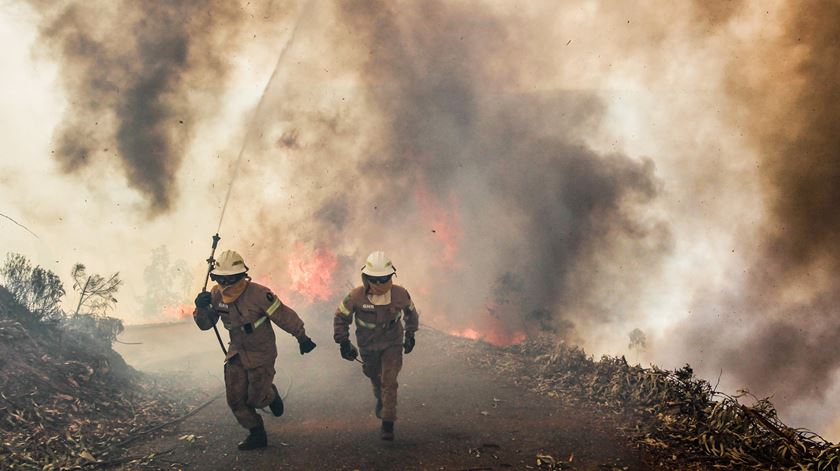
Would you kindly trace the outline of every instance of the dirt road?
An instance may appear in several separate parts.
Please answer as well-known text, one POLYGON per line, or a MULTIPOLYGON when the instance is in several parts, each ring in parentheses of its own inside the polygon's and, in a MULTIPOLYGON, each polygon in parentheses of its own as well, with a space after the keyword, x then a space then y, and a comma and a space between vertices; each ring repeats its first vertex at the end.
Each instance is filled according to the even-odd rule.
MULTIPOLYGON (((434 331, 420 330, 415 351, 406 357, 400 379, 397 437, 393 443, 382 442, 378 435, 378 422, 373 413, 374 400, 360 364, 343 361, 327 332, 309 332, 320 346, 311 354, 301 358, 293 338, 280 333, 276 383, 281 390, 287 389, 286 414, 280 418, 265 415, 270 447, 261 451, 238 452, 235 445, 247 433, 237 425, 222 398, 180 424, 125 451, 131 456, 171 450, 154 461, 151 467, 165 469, 236 470, 466 470, 537 469, 537 455, 549 455, 578 469, 650 469, 639 452, 628 445, 619 434, 620 418, 584 409, 563 408, 557 400, 530 393, 495 373, 470 366, 446 337, 434 331), (195 435, 193 440, 179 438, 195 435)), ((215 392, 220 392, 222 366, 212 333, 198 333, 193 325, 186 325, 157 329, 131 329, 122 337, 145 344, 120 348, 127 361, 145 369, 161 371, 189 371, 215 392)))

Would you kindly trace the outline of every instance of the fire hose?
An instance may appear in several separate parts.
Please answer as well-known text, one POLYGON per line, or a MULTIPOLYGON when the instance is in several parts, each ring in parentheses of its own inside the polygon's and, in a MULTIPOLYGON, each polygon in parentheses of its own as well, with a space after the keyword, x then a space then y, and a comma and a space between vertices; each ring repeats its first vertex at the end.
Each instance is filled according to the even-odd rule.
MULTIPOLYGON (((261 111, 265 101, 265 97, 278 72, 287 52, 295 40, 296 35, 304 17, 310 9, 311 1, 309 1, 303 8, 297 20, 294 28, 289 38, 280 53, 274 69, 271 75, 265 85, 256 107, 253 113, 244 139, 237 158, 222 208, 217 229, 216 234, 212 236, 213 243, 210 257, 207 259, 208 267, 203 287, 201 292, 206 292, 209 278, 215 264, 214 256, 220 238, 219 234, 231 194, 234 183, 236 181, 243 156, 251 139, 257 118, 261 115, 261 111)), ((217 327, 214 323, 213 329, 221 348, 226 356, 227 352, 217 327)))

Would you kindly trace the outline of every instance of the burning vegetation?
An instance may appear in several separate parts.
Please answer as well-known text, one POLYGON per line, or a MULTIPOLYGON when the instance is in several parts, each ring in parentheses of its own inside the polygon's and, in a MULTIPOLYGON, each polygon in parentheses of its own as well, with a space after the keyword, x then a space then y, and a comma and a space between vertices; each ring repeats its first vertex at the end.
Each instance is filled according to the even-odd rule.
MULTIPOLYGON (((546 394, 632 412, 648 429, 637 442, 683 461, 713 466, 834 468, 838 449, 815 435, 782 425, 771 402, 745 394, 725 395, 686 368, 674 371, 632 366, 618 357, 595 361, 571 345, 596 341, 593 332, 624 331, 644 320, 663 328, 664 334, 634 330, 627 349, 640 351, 656 343, 658 358, 683 358, 705 371, 728 367, 730 391, 742 385, 779 397, 780 407, 830 406, 840 364, 834 345, 840 334, 840 211, 840 145, 836 102, 840 64, 838 5, 831 1, 747 3, 699 0, 663 8, 658 4, 535 2, 525 8, 509 3, 347 1, 335 4, 308 2, 298 9, 294 27, 301 45, 288 41, 246 131, 241 187, 251 191, 231 198, 237 230, 230 246, 258 240, 252 264, 282 271, 265 273, 276 293, 315 307, 335 302, 344 282, 357 280, 357 261, 374 247, 394 253, 408 286, 417 286, 425 321, 459 337, 482 341, 476 361, 521 377, 546 394), (689 312, 643 312, 673 297, 689 312)), ((221 108, 237 58, 251 39, 288 27, 294 2, 183 2, 172 4, 66 0, 62 2, 29 1, 38 19, 39 49, 57 62, 68 108, 54 131, 51 156, 60 171, 99 190, 99 175, 120 174, 147 218, 176 222, 193 231, 219 187, 232 169, 205 159, 227 144, 203 142, 221 108)), ((113 391, 140 380, 128 373, 111 382, 114 366, 100 366, 123 323, 110 315, 120 277, 95 277, 78 265, 73 274, 80 301, 71 317, 59 308, 65 290, 55 274, 13 256, 4 266, 7 289, 29 314, 3 320, 2 330, 25 355, 16 372, 44 357, 62 359, 49 374, 113 391), (81 353, 90 366, 80 367, 39 338, 72 333, 100 339, 104 358, 81 353)), ((138 315, 187 318, 193 307, 182 303, 192 283, 188 262, 172 261, 162 245, 141 277, 148 288, 138 315)), ((43 380, 6 395, 6 423, 47 435, 33 420, 60 408, 38 388, 64 390, 43 380)), ((73 446, 50 457, 31 455, 34 445, 21 436, 13 437, 15 463, 61 459, 73 446)))
MULTIPOLYGON (((733 396, 717 391, 717 385, 695 377, 689 365, 674 371, 630 365, 623 357, 603 357, 597 362, 578 347, 564 341, 562 331, 555 331, 540 323, 541 316, 525 312, 519 332, 500 325, 489 307, 482 331, 467 328, 449 335, 425 328, 420 340, 422 347, 452 352, 480 371, 491 371, 495 377, 558 400, 557 411, 585 407, 605 422, 621 417, 620 435, 644 451, 647 464, 662 469, 710 469, 714 468, 831 470, 840 463, 840 448, 811 432, 783 424, 769 399, 757 399, 745 391, 733 396)), ((172 436, 174 424, 201 410, 204 405, 189 408, 212 390, 205 385, 197 389, 133 370, 110 347, 121 328, 105 331, 107 323, 90 325, 88 330, 80 330, 84 322, 57 322, 49 303, 39 298, 61 292, 61 284, 21 296, 22 283, 9 283, 9 273, 22 274, 27 270, 9 270, 9 266, 26 267, 26 260, 11 254, 6 263, 6 283, 18 287, 17 295, 0 287, 0 385, 2 445, 0 456, 3 464, 16 469, 82 469, 126 464, 130 466, 160 466, 159 451, 136 455, 126 451, 128 444, 157 430, 172 436), (27 300, 36 310, 27 309, 18 301, 27 300)), ((543 453, 535 457, 538 469, 574 469, 573 456, 565 460, 543 453)), ((629 334, 631 348, 644 348, 645 334, 637 329, 629 334)), ((52 278, 47 271, 28 280, 36 285, 52 278)), ((100 277, 91 282, 98 287, 117 286, 107 278, 100 277)), ((329 253, 314 251, 314 259, 330 262, 329 253)), ((499 282, 516 288, 516 281, 507 276, 499 282)), ((102 304, 82 302, 79 306, 103 308, 102 304)), ((508 304, 499 297, 493 309, 508 304)), ((76 280, 91 280, 97 275, 87 275, 76 280)), ((189 433, 178 440, 195 440, 189 433)), ((80 276, 83 269, 77 266, 73 273, 80 276)), ((29 267, 30 277, 38 269, 29 267)))
POLYGON ((310 251, 305 250, 303 244, 299 243, 289 257, 287 265, 289 278, 291 282, 289 289, 303 297, 309 303, 331 299, 333 295, 333 281, 332 276, 337 264, 336 256, 326 249, 317 249, 310 251))

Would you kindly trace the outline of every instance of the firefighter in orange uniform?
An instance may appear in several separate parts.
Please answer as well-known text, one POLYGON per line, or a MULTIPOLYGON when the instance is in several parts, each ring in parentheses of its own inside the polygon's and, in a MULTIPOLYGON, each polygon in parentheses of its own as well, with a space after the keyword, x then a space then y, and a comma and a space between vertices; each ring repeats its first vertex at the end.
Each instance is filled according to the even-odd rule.
POLYGON ((303 322, 296 312, 284 304, 266 287, 253 282, 247 274, 248 268, 239 254, 229 250, 220 255, 211 274, 211 279, 217 283, 210 292, 202 291, 195 299, 194 320, 201 330, 209 330, 221 319, 223 325, 229 331, 230 339, 224 370, 227 402, 239 424, 248 429, 250 434, 237 446, 240 451, 267 447, 267 438, 262 418, 255 410, 268 406, 274 415, 280 417, 283 413, 283 401, 273 383, 275 372, 274 365, 277 355, 275 336, 272 323, 294 336, 298 340, 300 353, 304 354, 312 351, 317 345, 306 335, 303 322))
POLYGON ((384 252, 378 251, 370 254, 362 270, 363 286, 353 289, 338 306, 334 318, 334 341, 339 344, 342 358, 353 362, 361 354, 364 373, 371 381, 376 402, 375 414, 382 420, 380 437, 384 440, 393 440, 397 401, 397 377, 402 365, 403 353, 409 354, 415 346, 415 333, 418 329, 419 315, 406 289, 391 282, 396 270, 384 252), (355 331, 359 350, 349 341, 349 328, 355 317, 355 331))

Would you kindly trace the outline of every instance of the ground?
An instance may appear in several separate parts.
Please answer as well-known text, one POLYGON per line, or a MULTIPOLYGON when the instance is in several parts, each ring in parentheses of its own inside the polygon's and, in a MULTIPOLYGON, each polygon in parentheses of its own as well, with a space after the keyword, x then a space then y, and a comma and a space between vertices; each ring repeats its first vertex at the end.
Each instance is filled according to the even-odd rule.
MULTIPOLYGON (((378 470, 463 470, 538 469, 537 455, 548 455, 559 462, 555 469, 651 469, 653 460, 632 446, 622 432, 622 417, 584 407, 565 407, 556 399, 532 393, 500 374, 473 366, 443 335, 429 330, 419 332, 416 350, 405 357, 400 383, 396 440, 392 443, 381 441, 378 434, 379 423, 373 414, 374 401, 368 381, 362 374, 360 363, 343 361, 326 332, 310 333, 320 345, 312 354, 301 357, 292 338, 282 333, 277 336, 280 348, 275 382, 282 391, 287 391, 285 416, 278 418, 265 415, 270 447, 261 451, 239 452, 235 446, 247 432, 238 426, 222 397, 191 417, 125 449, 125 456, 145 456, 162 453, 146 465, 136 461, 125 468, 228 470, 295 469, 378 470)), ((159 371, 180 369, 204 380, 201 389, 221 393, 222 362, 213 333, 198 333, 192 325, 158 329, 129 329, 124 338, 144 344, 120 348, 129 363, 159 371), (177 352, 182 356, 175 362, 165 352, 177 352)))

